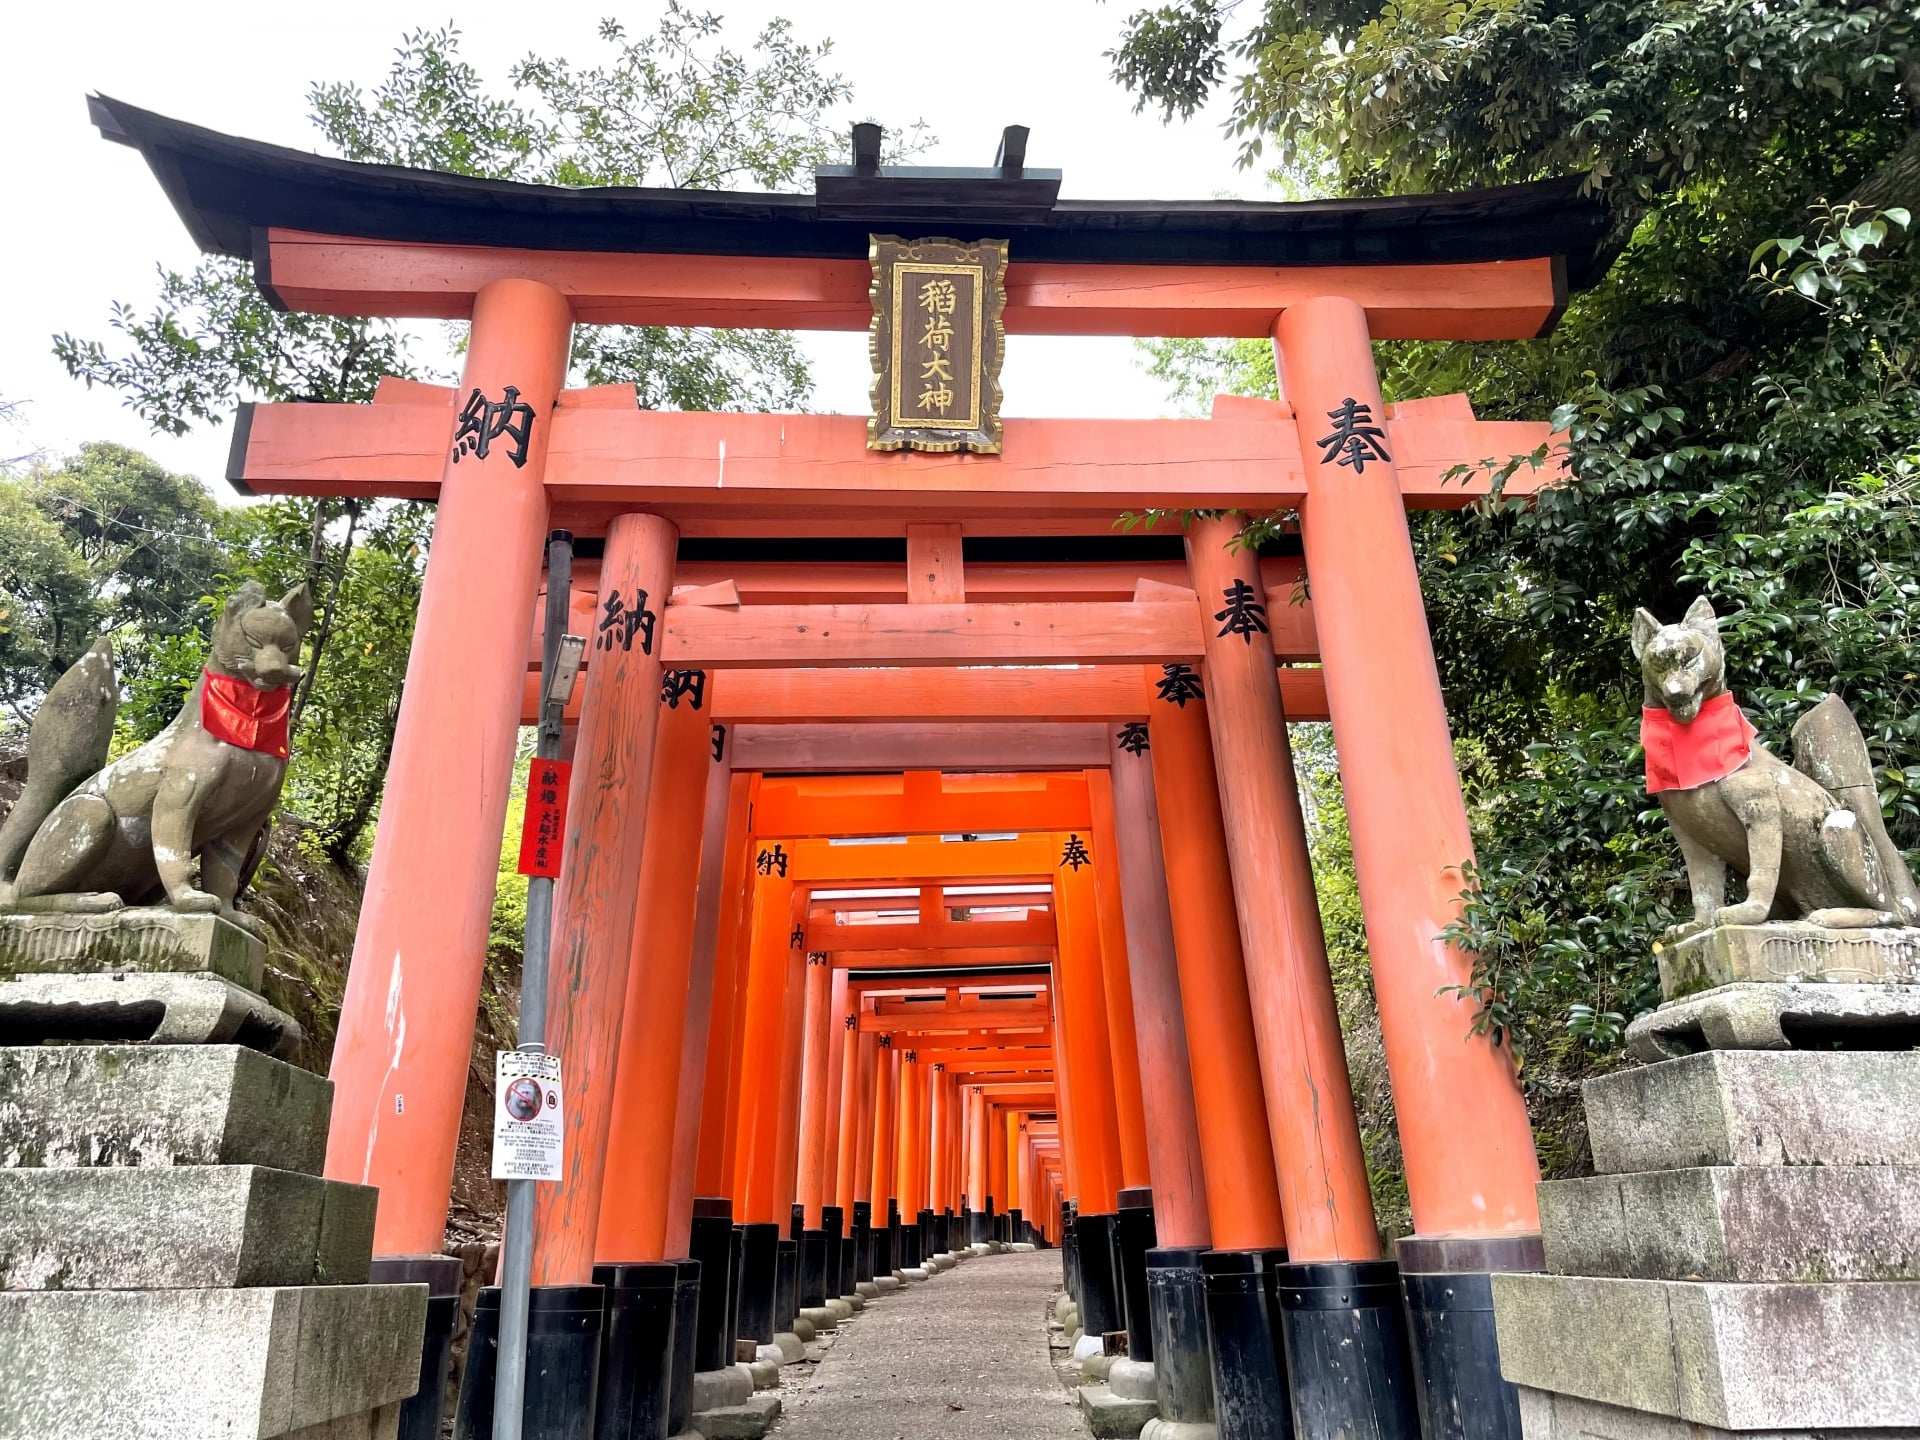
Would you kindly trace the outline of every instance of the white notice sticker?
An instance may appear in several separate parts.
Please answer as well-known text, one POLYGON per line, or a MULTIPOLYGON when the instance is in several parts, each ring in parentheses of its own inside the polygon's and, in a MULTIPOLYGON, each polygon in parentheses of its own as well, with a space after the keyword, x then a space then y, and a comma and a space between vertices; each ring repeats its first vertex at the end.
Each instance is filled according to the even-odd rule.
POLYGON ((496 1093, 492 1167, 492 1179, 558 1181, 562 1178, 563 1120, 561 1073, 559 1057, 533 1052, 501 1051, 496 1054, 496 1093))

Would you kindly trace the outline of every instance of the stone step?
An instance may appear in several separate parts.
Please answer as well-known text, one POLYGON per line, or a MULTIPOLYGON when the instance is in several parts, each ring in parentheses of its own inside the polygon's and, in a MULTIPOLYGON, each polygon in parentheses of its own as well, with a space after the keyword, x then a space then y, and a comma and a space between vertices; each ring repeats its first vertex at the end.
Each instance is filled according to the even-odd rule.
POLYGON ((211 973, 178 974, 131 972, 107 974, 24 974, 0 982, 0 1047, 49 1041, 146 1042, 169 1044, 241 1044, 285 1059, 296 1053, 304 1037, 297 1021, 248 989, 211 973))
MULTIPOLYGON (((344 1286, 229 1289, 4 1292, 0 1302, 0 1436, 7 1440, 205 1440, 211 1436, 277 1437, 332 1422, 342 1436, 355 1433, 349 1419, 396 1404, 418 1389, 427 1286, 344 1286)), ((392 1431, 368 1425, 369 1436, 392 1431)))
POLYGON ((39 1046, 0 1049, 0 1167, 154 1167, 251 1164, 318 1176, 324 1163, 332 1093, 331 1081, 241 1045, 39 1046))
POLYGON ((1705 1167, 1542 1183, 1538 1188, 1546 1270, 1558 1274, 1680 1280, 1799 1282, 1920 1279, 1920 1167, 1705 1167))
POLYGON ((1920 1426, 1920 1369, 1912 1361, 1920 1342, 1920 1283, 1733 1284, 1532 1274, 1495 1274, 1492 1282, 1502 1374, 1516 1384, 1699 1424, 1735 1430, 1829 1429, 1920 1426))
POLYGON ((1596 1172, 1611 1174, 1708 1166, 1811 1166, 1920 1165, 1920 1053, 1734 1050, 1708 1052, 1616 1072, 1584 1082, 1583 1099, 1596 1172))
POLYGON ((339 1285, 364 1285, 368 1276, 378 1189, 253 1165, 139 1169, 111 1168, 0 1171, 0 1290, 66 1290, 339 1285))

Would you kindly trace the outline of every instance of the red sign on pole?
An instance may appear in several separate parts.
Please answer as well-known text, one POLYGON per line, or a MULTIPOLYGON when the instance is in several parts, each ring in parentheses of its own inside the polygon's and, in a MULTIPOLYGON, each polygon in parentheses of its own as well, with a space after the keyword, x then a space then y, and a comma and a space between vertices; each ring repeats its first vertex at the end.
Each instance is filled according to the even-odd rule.
POLYGON ((523 876, 557 878, 560 870, 567 810, 571 762, 534 758, 529 765, 526 805, 518 870, 523 876))

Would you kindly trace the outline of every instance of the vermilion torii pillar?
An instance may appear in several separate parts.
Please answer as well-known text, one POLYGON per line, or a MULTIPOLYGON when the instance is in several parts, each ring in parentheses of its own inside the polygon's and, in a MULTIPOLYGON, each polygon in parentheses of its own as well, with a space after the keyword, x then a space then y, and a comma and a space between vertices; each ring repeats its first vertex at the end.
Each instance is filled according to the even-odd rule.
POLYGON ((835 1019, 830 1005, 834 973, 824 953, 807 957, 803 1022, 805 1028, 803 1070, 800 1095, 801 1121, 799 1136, 799 1202, 804 1208, 804 1228, 817 1232, 821 1227, 821 1210, 826 1201, 825 1164, 829 1101, 830 1042, 835 1019))
POLYGON ((528 633, 549 517, 544 478, 554 405, 568 360, 572 314, 559 291, 531 280, 503 279, 488 284, 476 295, 460 394, 499 399, 513 386, 532 415, 526 452, 516 461, 511 445, 494 445, 485 458, 453 449, 459 403, 446 409, 435 544, 429 556, 382 805, 331 1068, 334 1090, 326 1175, 381 1188, 374 1247, 376 1255, 440 1254, 460 1122, 518 729, 528 633), (454 1025, 434 1023, 438 1014, 464 1017, 454 1025))
POLYGON ((1270 1124, 1273 1129, 1290 1258, 1294 1261, 1373 1260, 1380 1251, 1295 783, 1255 556, 1231 549, 1243 522, 1209 516, 1190 523, 1186 541, 1194 587, 1207 616, 1205 677, 1223 817, 1270 1124))
MULTIPOLYGON (((708 728, 705 718, 683 697, 675 707, 658 706, 658 755, 649 796, 639 892, 631 926, 630 968, 619 1035, 617 1076, 603 1102, 609 1111, 603 1193, 597 1224, 596 1261, 615 1263, 668 1259, 668 1216, 676 1178, 673 1164, 685 1033, 692 1020, 690 991, 699 872, 704 846, 690 843, 700 832, 708 809, 708 728)), ((579 1102, 591 1106, 599 1097, 588 1091, 579 1102)))
MULTIPOLYGON (((719 1175, 708 1176, 702 1164, 706 1110, 726 1108, 728 1063, 708 1105, 703 1085, 712 1068, 715 1032, 724 1026, 720 1006, 732 974, 721 974, 723 911, 740 909, 744 881, 748 815, 745 778, 732 775, 724 727, 710 727, 709 769, 696 893, 696 904, 673 1147, 673 1191, 668 1210, 665 1249, 667 1259, 690 1255, 688 1247, 695 1198, 706 1200, 710 1211, 728 1194, 719 1175)), ((713 1276, 703 1274, 703 1293, 713 1276)), ((726 1202, 725 1219, 731 1220, 730 1200, 726 1202)))
POLYGON ((1150 695, 1149 750, 1192 1084, 1211 1244, 1225 1250, 1256 1251, 1279 1249, 1286 1241, 1254 1024, 1249 1001, 1202 681, 1188 666, 1143 671, 1144 690, 1150 695))
POLYGON ((1187 1033, 1176 958, 1151 760, 1135 743, 1151 744, 1146 735, 1135 739, 1122 730, 1115 732, 1110 776, 1119 891, 1124 907, 1131 994, 1158 1244, 1165 1247, 1207 1248, 1211 1242, 1187 1033))
POLYGON ((670 589, 678 531, 656 515, 628 514, 616 518, 609 529, 603 566, 604 607, 623 617, 595 639, 597 664, 589 672, 579 731, 562 872, 555 891, 546 1048, 561 1059, 563 1081, 576 1099, 563 1107, 565 1175, 560 1184, 535 1186, 533 1284, 585 1284, 591 1277, 603 1182, 642 844, 658 726, 662 668, 652 632, 661 598, 670 589))
MULTIPOLYGON (((1471 958, 1441 941, 1440 932, 1456 918, 1471 843, 1394 460, 1383 447, 1329 442, 1351 407, 1384 417, 1366 315, 1353 301, 1326 295, 1289 308, 1273 331, 1284 388, 1296 414, 1308 492, 1301 518, 1361 899, 1416 1231, 1422 1237, 1524 1235, 1539 1228, 1534 1186, 1540 1177, 1526 1112, 1509 1053, 1471 1033, 1473 1006, 1451 990, 1471 979, 1471 958)), ((1430 1254, 1409 1269, 1456 1269, 1430 1254)))
POLYGON ((1102 957, 1102 974, 1119 1143, 1122 1188, 1148 1187, 1151 1177, 1128 950, 1117 846, 1114 841, 1114 819, 1111 780, 1105 769, 1087 772, 1093 835, 1100 860, 1093 871, 1102 957))
POLYGON ((1057 1033, 1064 1037, 1071 1125, 1066 1144, 1076 1162, 1078 1194, 1074 1195, 1083 1213, 1112 1213, 1121 1181, 1119 1133, 1111 1072, 1093 855, 1084 835, 1057 836, 1063 859, 1054 876, 1058 933, 1057 1033))

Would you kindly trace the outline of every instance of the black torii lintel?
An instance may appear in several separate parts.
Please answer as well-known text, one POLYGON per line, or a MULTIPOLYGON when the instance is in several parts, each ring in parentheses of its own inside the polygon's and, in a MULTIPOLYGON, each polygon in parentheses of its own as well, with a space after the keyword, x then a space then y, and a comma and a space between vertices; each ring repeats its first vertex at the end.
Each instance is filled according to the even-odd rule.
POLYGON ((1574 177, 1445 194, 1288 202, 1220 201, 1089 201, 1058 198, 1059 173, 1006 164, 989 169, 934 167, 821 167, 813 194, 540 185, 341 160, 223 134, 94 95, 90 115, 103 137, 139 149, 197 244, 207 252, 248 259, 269 227, 398 242, 617 253, 663 253, 864 260, 874 229, 937 233, 957 239, 1005 238, 1023 262, 1272 266, 1450 263, 1552 258, 1575 290, 1596 282, 1617 250, 1606 209, 1574 177))

